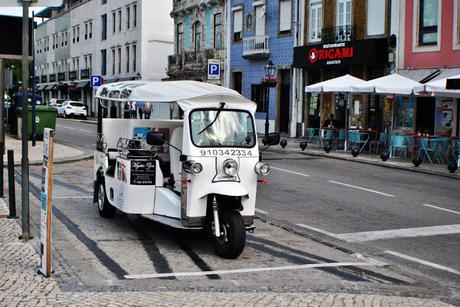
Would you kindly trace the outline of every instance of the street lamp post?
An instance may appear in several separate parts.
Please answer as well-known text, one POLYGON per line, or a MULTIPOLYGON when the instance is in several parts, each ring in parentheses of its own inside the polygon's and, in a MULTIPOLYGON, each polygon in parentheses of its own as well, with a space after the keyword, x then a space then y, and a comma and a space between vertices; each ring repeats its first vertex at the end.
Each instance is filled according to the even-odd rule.
POLYGON ((274 85, 276 85, 276 80, 274 77, 276 72, 276 68, 272 61, 270 59, 265 65, 264 69, 265 73, 265 77, 263 80, 263 84, 265 88, 265 104, 266 108, 265 131, 265 137, 268 141, 269 127, 269 89, 274 85))

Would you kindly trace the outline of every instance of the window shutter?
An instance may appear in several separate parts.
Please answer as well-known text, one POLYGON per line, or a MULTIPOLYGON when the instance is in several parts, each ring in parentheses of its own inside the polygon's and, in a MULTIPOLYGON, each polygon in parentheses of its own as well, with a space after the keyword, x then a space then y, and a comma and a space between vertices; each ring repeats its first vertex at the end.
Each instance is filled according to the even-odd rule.
POLYGON ((280 3, 280 14, 279 27, 280 27, 279 31, 281 32, 286 31, 290 31, 291 29, 291 21, 292 11, 291 6, 292 8, 292 4, 291 0, 281 0, 280 3))
POLYGON ((238 11, 234 11, 234 27, 233 32, 235 33, 242 32, 243 26, 242 24, 243 18, 242 10, 236 10, 238 11))

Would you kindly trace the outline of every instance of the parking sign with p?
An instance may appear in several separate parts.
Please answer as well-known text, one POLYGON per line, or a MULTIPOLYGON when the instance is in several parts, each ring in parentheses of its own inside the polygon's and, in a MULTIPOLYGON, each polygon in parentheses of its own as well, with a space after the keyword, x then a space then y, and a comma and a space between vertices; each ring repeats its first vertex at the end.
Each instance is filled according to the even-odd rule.
POLYGON ((207 75, 208 80, 220 80, 220 60, 212 59, 208 59, 208 77, 207 75))
POLYGON ((97 87, 102 85, 103 81, 102 76, 92 75, 90 79, 91 88, 92 87, 97 87))

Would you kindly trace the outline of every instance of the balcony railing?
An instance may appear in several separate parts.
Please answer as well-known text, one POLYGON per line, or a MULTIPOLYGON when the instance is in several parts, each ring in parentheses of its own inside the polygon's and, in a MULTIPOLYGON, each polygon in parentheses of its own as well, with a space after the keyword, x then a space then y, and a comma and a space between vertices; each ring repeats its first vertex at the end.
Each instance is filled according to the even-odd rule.
POLYGON ((66 76, 65 72, 59 72, 58 75, 58 81, 65 81, 66 77, 66 76))
POLYGON ((81 69, 80 72, 80 79, 88 79, 90 76, 90 69, 88 68, 86 69, 81 69))
POLYGON ((243 57, 248 58, 267 58, 270 54, 268 42, 269 42, 269 36, 263 35, 264 36, 259 36, 247 37, 243 38, 243 57))
POLYGON ((79 71, 75 70, 73 71, 69 71, 69 80, 73 80, 78 79, 78 75, 77 72, 79 71))
POLYGON ((344 26, 340 26, 329 28, 323 28, 321 34, 322 42, 325 43, 343 42, 355 40, 355 27, 351 25, 342 25, 344 26))
POLYGON ((49 77, 49 82, 55 82, 56 80, 56 74, 50 74, 49 77))
POLYGON ((41 75, 40 78, 40 82, 42 83, 46 83, 48 80, 48 76, 46 75, 41 75))

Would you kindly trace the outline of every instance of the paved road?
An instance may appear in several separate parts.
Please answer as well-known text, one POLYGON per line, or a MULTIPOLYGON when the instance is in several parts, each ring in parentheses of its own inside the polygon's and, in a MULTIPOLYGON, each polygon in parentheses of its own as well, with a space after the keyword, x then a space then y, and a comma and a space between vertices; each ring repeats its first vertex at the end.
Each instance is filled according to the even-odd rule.
POLYGON ((314 157, 302 154, 281 154, 277 150, 266 153, 264 157, 270 162, 272 169, 268 184, 262 188, 258 200, 258 214, 278 221, 296 229, 356 251, 380 257, 386 261, 397 264, 401 267, 422 272, 428 276, 433 277, 445 285, 460 290, 460 284, 460 197, 460 181, 452 179, 333 159, 314 157))
MULTIPOLYGON (((410 275, 415 283, 428 283, 450 297, 454 303, 460 302, 460 205, 460 181, 441 177, 300 154, 288 154, 279 150, 265 152, 264 158, 270 162, 272 169, 267 185, 260 187, 257 201, 258 215, 293 230, 316 238, 351 251, 377 258, 393 265, 410 275)), ((305 240, 288 232, 276 230, 260 222, 255 235, 251 235, 249 247, 239 262, 225 262, 215 257, 207 242, 199 235, 185 236, 186 246, 176 240, 184 234, 164 235, 162 230, 145 233, 143 229, 154 229, 158 227, 150 222, 122 215, 111 221, 98 218, 89 198, 92 190, 90 184, 92 163, 60 169, 61 199, 56 201, 59 210, 61 227, 80 240, 80 254, 70 252, 67 256, 75 263, 86 264, 81 272, 105 272, 102 276, 90 274, 92 280, 97 280, 105 284, 118 283, 120 274, 137 274, 147 272, 182 272, 196 265, 200 270, 274 265, 297 264, 320 259, 338 259, 344 255, 336 255, 329 250, 320 250, 325 246, 307 244, 305 240), (141 260, 131 263, 116 252, 120 250, 128 250, 141 260), (83 251, 85 247, 91 251, 92 257, 83 251), (93 259, 90 265, 84 263, 86 258, 93 259), (157 248, 150 246, 146 242, 158 244, 157 248), (109 255, 108 261, 104 254, 109 255)), ((350 283, 356 277, 355 273, 346 272, 342 275, 309 275, 310 282, 305 281, 306 275, 291 273, 283 275, 274 274, 251 276, 240 276, 224 280, 226 286, 229 282, 247 286, 258 284, 273 287, 296 284, 303 288, 340 282, 350 283)), ((87 150, 92 150, 96 139, 96 125, 58 119, 58 142, 87 150)), ((397 273, 394 280, 388 277, 392 274, 385 272, 382 283, 394 285, 406 280, 397 273)), ((375 273, 369 273, 375 283, 375 273)))

